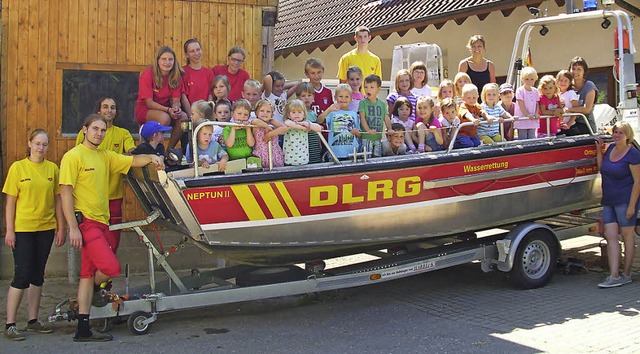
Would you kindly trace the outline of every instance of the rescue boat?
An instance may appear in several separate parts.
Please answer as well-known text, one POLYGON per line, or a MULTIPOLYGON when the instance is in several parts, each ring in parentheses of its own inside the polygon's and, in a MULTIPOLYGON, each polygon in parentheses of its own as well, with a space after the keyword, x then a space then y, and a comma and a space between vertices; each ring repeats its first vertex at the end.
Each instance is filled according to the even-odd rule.
POLYGON ((201 248, 218 257, 255 265, 290 264, 407 244, 433 238, 542 218, 573 210, 597 206, 601 195, 599 178, 595 158, 596 151, 593 136, 546 139, 483 146, 476 148, 424 154, 376 158, 367 161, 313 164, 297 168, 288 166, 267 171, 192 177, 177 177, 194 172, 190 170, 168 173, 147 168, 134 170, 128 179, 147 212, 160 209, 162 217, 157 221, 160 225, 188 236, 201 248))
MULTIPOLYGON (((601 192, 593 134, 573 137, 555 137, 498 143, 465 149, 401 156, 333 162, 256 171, 230 163, 226 174, 204 174, 196 168, 173 172, 157 171, 147 168, 132 169, 128 180, 148 214, 158 209, 162 214, 156 223, 187 236, 199 247, 217 257, 254 265, 293 264, 421 242, 436 238, 539 219, 575 210, 599 206, 601 192)), ((618 62, 620 75, 618 116, 633 122, 637 132, 638 114, 632 52, 625 52, 618 62)), ((561 15, 528 21, 519 28, 512 58, 514 70, 509 73, 508 82, 517 84, 517 61, 526 55, 525 44, 532 29, 539 26, 572 21, 575 15, 561 15)), ((626 28, 631 36, 631 21, 625 12, 605 10, 576 15, 583 19, 615 18, 620 33, 626 28)))

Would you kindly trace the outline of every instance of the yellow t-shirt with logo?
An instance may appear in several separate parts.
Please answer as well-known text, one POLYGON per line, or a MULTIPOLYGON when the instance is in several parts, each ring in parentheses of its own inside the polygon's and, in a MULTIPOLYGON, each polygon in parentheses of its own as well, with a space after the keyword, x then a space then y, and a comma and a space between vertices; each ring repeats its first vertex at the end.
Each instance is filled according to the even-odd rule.
POLYGON ((108 195, 110 174, 126 174, 133 163, 133 156, 117 154, 112 151, 99 149, 93 150, 82 144, 71 149, 63 156, 60 167, 60 185, 71 185, 73 189, 74 202, 75 210, 82 212, 85 217, 108 225, 110 216, 109 209, 109 199, 108 195))
POLYGON ((363 54, 359 53, 356 48, 342 56, 338 64, 339 68, 338 75, 338 79, 347 81, 347 71, 350 66, 356 66, 360 68, 363 74, 362 84, 364 87, 364 78, 372 74, 378 75, 382 80, 381 62, 378 56, 368 51, 367 53, 363 54))
MULTIPOLYGON (((123 154, 135 148, 135 142, 129 131, 123 128, 112 125, 111 127, 107 129, 104 140, 102 142, 98 147, 98 149, 113 151, 118 154, 123 154)), ((114 174, 110 176, 109 183, 109 200, 120 199, 124 197, 124 182, 122 174, 114 174)), ((85 137, 82 129, 78 134, 76 141, 76 145, 81 145, 85 137)))
POLYGON ((35 163, 26 158, 13 163, 10 167, 2 190, 5 194, 17 197, 16 205, 15 232, 30 232, 51 230, 56 228, 57 224, 55 217, 55 195, 59 194, 59 170, 55 163, 45 160, 40 163, 35 163))

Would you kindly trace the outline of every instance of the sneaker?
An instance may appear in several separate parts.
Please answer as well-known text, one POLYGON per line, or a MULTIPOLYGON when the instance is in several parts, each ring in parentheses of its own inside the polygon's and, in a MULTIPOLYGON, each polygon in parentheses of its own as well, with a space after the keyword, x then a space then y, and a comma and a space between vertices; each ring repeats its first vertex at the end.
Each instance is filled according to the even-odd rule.
POLYGON ((91 336, 79 336, 77 331, 73 337, 73 341, 76 342, 105 342, 113 340, 113 336, 109 334, 101 333, 92 333, 91 336))
POLYGON ((94 292, 92 299, 92 306, 99 307, 103 307, 107 305, 108 301, 106 297, 107 292, 104 290, 100 290, 96 292, 94 292))
POLYGON ((108 280, 100 284, 100 288, 106 290, 107 292, 111 290, 113 283, 112 284, 112 279, 108 279, 108 280))
POLYGON ((18 331, 17 327, 14 325, 4 331, 3 334, 7 339, 14 341, 21 341, 25 339, 25 335, 22 333, 18 331))
POLYGON ((603 288, 619 287, 625 284, 624 279, 622 276, 616 278, 610 277, 612 276, 607 276, 607 277, 602 283, 598 284, 598 287, 603 288))
POLYGON ((622 284, 627 284, 632 282, 633 280, 631 276, 623 273, 621 273, 620 276, 622 280, 622 284))
POLYGON ((24 329, 26 331, 31 331, 41 333, 50 333, 54 332, 52 326, 48 323, 44 323, 40 321, 35 321, 37 322, 30 324, 28 322, 24 329))

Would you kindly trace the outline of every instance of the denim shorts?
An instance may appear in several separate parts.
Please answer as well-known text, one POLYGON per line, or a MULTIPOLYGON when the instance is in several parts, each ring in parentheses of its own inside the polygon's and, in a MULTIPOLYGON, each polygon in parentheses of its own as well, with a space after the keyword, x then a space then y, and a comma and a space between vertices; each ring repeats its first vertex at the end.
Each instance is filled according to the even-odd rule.
POLYGON ((626 211, 629 204, 621 204, 613 206, 603 205, 603 210, 602 215, 604 224, 617 223, 621 227, 627 227, 636 225, 637 213, 638 209, 636 205, 636 212, 631 219, 626 219, 626 211))

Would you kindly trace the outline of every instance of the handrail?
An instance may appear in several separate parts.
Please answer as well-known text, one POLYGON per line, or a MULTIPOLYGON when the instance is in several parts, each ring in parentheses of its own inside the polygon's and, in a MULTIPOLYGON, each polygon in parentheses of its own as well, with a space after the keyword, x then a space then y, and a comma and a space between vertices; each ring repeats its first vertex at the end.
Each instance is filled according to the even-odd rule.
MULTIPOLYGON (((202 127, 207 126, 217 126, 246 127, 257 128, 258 126, 251 124, 241 124, 229 122, 209 121, 204 121, 196 126, 194 130, 192 136, 192 155, 194 166, 194 177, 197 177, 199 174, 199 168, 197 158, 197 134, 202 127)), ((317 132, 317 133, 322 144, 325 146, 332 157, 333 161, 337 164, 341 164, 341 163, 332 150, 324 137, 321 132, 317 132)), ((272 146, 271 139, 268 143, 269 155, 269 170, 273 169, 272 146)))
MULTIPOLYGON (((455 128, 447 149, 446 152, 450 153, 453 149, 459 130, 464 127, 476 125, 472 122, 465 122, 450 128, 455 128)), ((566 113, 562 115, 563 117, 576 116, 583 119, 585 124, 588 128, 590 133, 589 135, 596 135, 589 123, 585 115, 580 113, 566 113)), ((511 122, 529 120, 533 120, 527 117, 515 117, 504 119, 500 124, 500 130, 504 138, 504 122, 511 122)), ((540 116, 540 119, 545 119, 547 122, 547 132, 551 131, 550 130, 550 118, 560 118, 556 116, 540 116)), ((479 125, 485 125, 494 124, 494 122, 490 123, 487 121, 481 121, 479 125)), ((541 139, 555 139, 555 136, 548 136, 541 139)))

